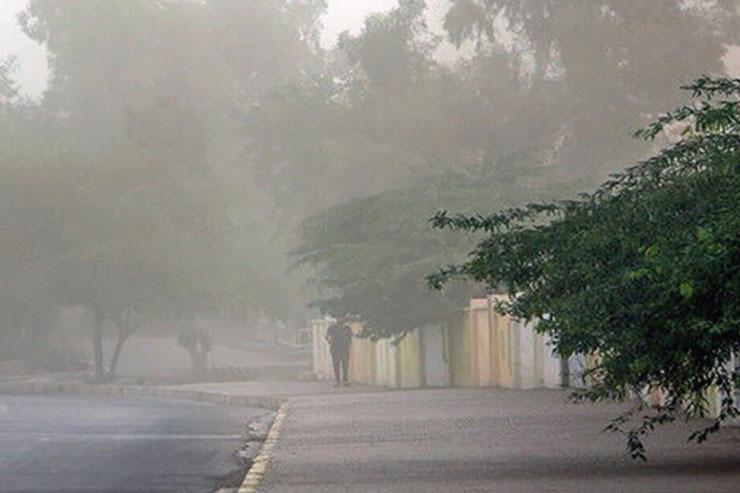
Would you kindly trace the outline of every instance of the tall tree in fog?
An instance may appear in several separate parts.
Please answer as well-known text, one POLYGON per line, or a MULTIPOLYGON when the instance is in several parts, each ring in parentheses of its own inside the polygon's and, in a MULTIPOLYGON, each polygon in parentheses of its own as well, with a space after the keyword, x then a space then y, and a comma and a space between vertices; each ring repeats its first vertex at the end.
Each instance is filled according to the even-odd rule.
POLYGON ((425 31, 423 20, 423 1, 406 1, 397 9, 387 14, 378 14, 368 18, 363 33, 356 37, 343 33, 337 50, 326 55, 319 70, 292 84, 274 89, 255 107, 250 119, 251 151, 263 183, 273 188, 290 216, 285 218, 285 225, 293 226, 304 217, 306 210, 317 210, 356 196, 379 191, 402 181, 409 176, 409 168, 424 165, 418 155, 419 145, 412 149, 404 142, 411 138, 417 140, 422 131, 413 129, 407 124, 416 119, 421 127, 429 123, 434 108, 421 109, 430 98, 412 97, 420 92, 428 93, 433 90, 427 83, 427 76, 432 66, 431 53, 427 44, 418 42, 417 37, 425 31))
POLYGON ((0 65, 0 229, 3 233, 3 240, 0 244, 0 352, 0 358, 24 357, 40 366, 48 356, 48 337, 53 325, 55 306, 47 278, 48 264, 45 260, 50 250, 54 248, 54 237, 47 227, 46 215, 49 211, 47 182, 35 178, 42 176, 53 178, 56 174, 54 169, 43 169, 44 155, 50 150, 42 143, 47 136, 33 117, 34 109, 16 100, 16 88, 12 81, 9 65, 0 65))
POLYGON ((207 3, 128 1, 32 1, 21 19, 26 32, 49 48, 52 76, 41 110, 54 129, 54 137, 64 151, 45 157, 38 172, 58 174, 46 184, 52 191, 44 201, 52 212, 44 218, 59 240, 49 259, 51 285, 61 304, 85 304, 94 314, 95 367, 99 378, 103 375, 102 326, 106 318, 117 324, 119 337, 113 364, 124 342, 143 318, 175 313, 212 313, 228 308, 261 310, 265 291, 280 297, 280 290, 263 281, 277 276, 269 270, 270 246, 254 239, 253 227, 270 224, 257 221, 261 199, 243 167, 243 133, 238 127, 244 112, 268 87, 294 79, 311 60, 316 37, 315 16, 324 2, 216 1, 207 3))
POLYGON ((408 0, 389 12, 370 15, 358 35, 341 34, 336 50, 326 54, 322 70, 296 83, 271 91, 251 113, 252 156, 259 169, 263 182, 275 188, 286 207, 293 212, 292 225, 300 221, 306 214, 350 199, 413 184, 418 176, 451 169, 461 164, 480 164, 486 156, 507 154, 518 147, 508 143, 512 125, 510 115, 516 112, 515 102, 522 93, 510 67, 515 61, 505 53, 499 52, 501 69, 491 69, 486 83, 493 86, 485 96, 501 117, 492 119, 490 113, 480 117, 481 95, 475 74, 482 69, 466 65, 452 69, 438 64, 433 57, 438 41, 425 23, 424 1, 408 0))
MULTIPOLYGON (((539 102, 543 117, 558 123, 550 132, 549 139, 557 154, 556 161, 569 176, 593 173, 598 175, 615 170, 644 151, 632 144, 628 130, 638 128, 663 108, 676 103, 676 92, 671 90, 678 81, 688 81, 703 73, 724 73, 722 58, 728 45, 740 41, 740 14, 735 0, 721 0, 714 2, 689 2, 681 0, 608 0, 601 2, 582 0, 454 0, 443 24, 451 40, 458 45, 475 41, 478 63, 484 63, 492 47, 505 47, 519 58, 522 83, 539 102)), ((521 130, 526 136, 529 129, 525 126, 521 130)))
POLYGON ((537 195, 549 181, 548 154, 534 150, 550 146, 548 138, 535 139, 533 135, 550 137, 558 123, 541 116, 539 101, 526 90, 518 75, 518 59, 503 50, 451 67, 442 66, 432 58, 438 41, 424 22, 424 1, 406 1, 387 13, 370 16, 359 35, 342 34, 336 51, 328 57, 325 72, 319 77, 271 92, 254 113, 256 159, 262 164, 267 179, 281 184, 286 202, 294 207, 293 221, 304 219, 306 212, 328 207, 300 223, 298 246, 294 252, 299 262, 315 268, 313 279, 322 292, 314 305, 330 314, 350 313, 363 317, 370 335, 400 334, 431 321, 462 303, 463 291, 445 299, 428 292, 422 279, 426 267, 452 261, 450 237, 429 230, 426 221, 440 204, 466 204, 478 211, 510 205, 537 195))
POLYGON ((362 317, 370 336, 400 335, 455 311, 476 289, 461 289, 452 296, 442 297, 428 291, 424 283, 425 268, 454 261, 455 253, 473 245, 430 230, 426 221, 441 204, 468 206, 478 211, 515 204, 538 195, 540 184, 546 183, 547 170, 539 166, 548 156, 530 149, 550 142, 536 142, 520 129, 554 125, 536 113, 538 101, 532 101, 519 80, 515 57, 501 50, 484 60, 480 58, 451 68, 440 65, 432 57, 438 41, 425 24, 424 1, 409 0, 389 12, 370 16, 359 35, 341 34, 336 52, 329 53, 323 74, 271 92, 252 113, 253 151, 266 183, 278 183, 287 211, 294 211, 287 224, 300 222, 298 245, 293 252, 299 264, 313 267, 312 279, 320 292, 313 306, 333 315, 348 313, 362 317))
POLYGON ((460 208, 473 214, 522 204, 527 201, 552 196, 554 189, 537 187, 540 157, 536 153, 522 152, 474 166, 463 166, 431 176, 419 177, 412 186, 346 202, 311 216, 300 225, 300 245, 292 252, 298 263, 310 265, 314 270, 313 280, 321 296, 312 304, 324 313, 339 316, 349 314, 359 318, 364 324, 364 334, 371 337, 400 337, 413 330, 429 324, 444 324, 457 315, 470 297, 483 294, 480 285, 457 285, 442 296, 429 290, 424 278, 433 266, 445 266, 465 258, 475 244, 475 236, 460 236, 432 229, 427 220, 441 208, 460 208))

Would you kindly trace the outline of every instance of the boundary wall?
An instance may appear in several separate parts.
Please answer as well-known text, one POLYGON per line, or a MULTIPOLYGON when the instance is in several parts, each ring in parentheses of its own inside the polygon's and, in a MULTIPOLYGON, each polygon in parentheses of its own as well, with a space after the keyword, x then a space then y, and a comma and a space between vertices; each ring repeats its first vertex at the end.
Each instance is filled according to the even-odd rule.
MULTIPOLYGON (((507 301, 505 296, 493 296, 486 299, 471 299, 467 308, 439 324, 430 324, 410 332, 399 342, 388 339, 375 340, 358 338, 363 326, 358 323, 351 324, 356 336, 352 343, 350 358, 350 377, 353 382, 369 385, 393 388, 445 387, 501 387, 514 389, 553 388, 582 385, 579 375, 587 363, 586 359, 574 357, 566 361, 553 354, 549 337, 536 333, 533 322, 527 323, 498 314, 495 309, 497 303, 507 301)), ((331 359, 325 338, 326 330, 335 321, 329 317, 311 321, 313 336, 313 370, 316 377, 322 380, 333 380, 331 359)))

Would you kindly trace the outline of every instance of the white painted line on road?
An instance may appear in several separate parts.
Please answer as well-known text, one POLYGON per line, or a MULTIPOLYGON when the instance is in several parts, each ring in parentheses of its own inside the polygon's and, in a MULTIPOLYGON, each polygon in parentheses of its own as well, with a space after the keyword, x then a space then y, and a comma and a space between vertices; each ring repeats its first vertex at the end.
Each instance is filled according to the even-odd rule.
POLYGON ((268 465, 272 457, 272 452, 276 444, 280 434, 282 423, 287 414, 288 408, 288 403, 283 403, 277 412, 276 416, 264 443, 259 453, 255 458, 251 467, 237 493, 256 493, 259 486, 265 474, 268 465))

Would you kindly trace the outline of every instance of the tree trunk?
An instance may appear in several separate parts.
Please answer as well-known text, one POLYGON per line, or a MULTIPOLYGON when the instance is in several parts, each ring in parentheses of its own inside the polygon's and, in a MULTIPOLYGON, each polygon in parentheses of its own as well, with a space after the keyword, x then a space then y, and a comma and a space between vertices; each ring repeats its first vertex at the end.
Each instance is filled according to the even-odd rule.
POLYGON ((101 313, 94 311, 93 316, 93 339, 94 361, 94 380, 99 383, 103 381, 105 376, 103 357, 103 348, 102 333, 104 317, 101 313))
POLYGON ((137 316, 136 312, 132 308, 124 311, 121 315, 115 319, 118 333, 118 339, 112 356, 106 378, 110 381, 115 379, 120 353, 124 344, 131 335, 138 330, 142 322, 141 318, 137 316))
POLYGON ((111 381, 115 380, 117 366, 121 350, 124 344, 133 331, 130 331, 119 335, 112 357, 110 363, 109 369, 107 375, 107 380, 111 381))
POLYGON ((190 352, 192 360, 192 364, 193 372, 194 376, 199 377, 204 376, 207 371, 207 352, 202 351, 198 348, 196 348, 190 352))

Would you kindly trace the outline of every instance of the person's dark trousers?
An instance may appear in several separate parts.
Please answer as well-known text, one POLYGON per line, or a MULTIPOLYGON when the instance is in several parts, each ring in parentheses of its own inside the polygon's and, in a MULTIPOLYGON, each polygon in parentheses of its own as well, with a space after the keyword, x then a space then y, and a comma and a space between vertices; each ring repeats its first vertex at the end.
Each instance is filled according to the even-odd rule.
POLYGON ((348 383, 349 361, 349 351, 333 351, 332 354, 333 366, 336 384, 348 383))

